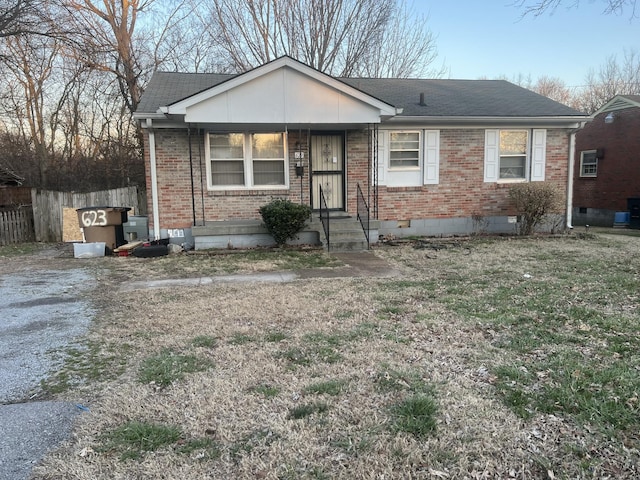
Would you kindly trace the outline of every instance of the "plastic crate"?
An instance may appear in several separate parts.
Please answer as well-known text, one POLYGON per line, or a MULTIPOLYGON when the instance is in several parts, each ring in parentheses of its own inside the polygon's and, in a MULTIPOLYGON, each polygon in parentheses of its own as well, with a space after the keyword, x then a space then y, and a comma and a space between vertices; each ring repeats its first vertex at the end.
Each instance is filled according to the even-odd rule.
POLYGON ((86 258, 105 257, 105 250, 106 242, 91 242, 87 243, 74 243, 74 258, 86 258))

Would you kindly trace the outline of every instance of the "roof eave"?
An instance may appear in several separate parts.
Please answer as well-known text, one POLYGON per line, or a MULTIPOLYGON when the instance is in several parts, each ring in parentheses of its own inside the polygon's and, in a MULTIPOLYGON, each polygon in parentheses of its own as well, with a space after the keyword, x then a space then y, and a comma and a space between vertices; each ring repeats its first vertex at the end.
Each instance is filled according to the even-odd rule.
POLYGON ((152 113, 148 112, 134 112, 133 116, 134 120, 141 121, 141 122, 147 119, 155 120, 160 119, 165 119, 166 117, 167 116, 163 113, 159 112, 152 113))
POLYGON ((558 127, 577 128, 583 123, 593 119, 589 116, 554 116, 532 117, 482 116, 408 116, 398 115, 384 122, 388 124, 418 124, 431 125, 454 126, 473 126, 471 125, 485 126, 489 125, 494 126, 500 125, 519 126, 551 126, 558 127))
POLYGON ((396 107, 338 79, 304 64, 286 55, 273 61, 233 77, 218 84, 182 99, 159 108, 166 114, 186 114, 187 108, 215 96, 247 83, 266 74, 282 68, 289 68, 318 81, 332 88, 381 110, 383 115, 394 115, 398 113, 396 107))

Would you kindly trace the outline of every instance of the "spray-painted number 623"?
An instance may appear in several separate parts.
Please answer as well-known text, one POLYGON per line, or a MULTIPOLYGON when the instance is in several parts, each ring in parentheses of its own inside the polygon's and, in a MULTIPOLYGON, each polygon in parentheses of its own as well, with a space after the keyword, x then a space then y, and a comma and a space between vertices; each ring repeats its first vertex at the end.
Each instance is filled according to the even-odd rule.
POLYGON ((81 219, 84 227, 99 226, 103 226, 107 225, 107 218, 105 210, 91 210, 82 212, 81 219))

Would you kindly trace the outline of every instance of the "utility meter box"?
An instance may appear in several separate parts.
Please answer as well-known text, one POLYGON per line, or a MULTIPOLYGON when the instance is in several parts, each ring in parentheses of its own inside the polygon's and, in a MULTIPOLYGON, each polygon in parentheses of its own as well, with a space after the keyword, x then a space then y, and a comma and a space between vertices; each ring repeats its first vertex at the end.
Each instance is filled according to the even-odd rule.
POLYGON ((140 216, 132 215, 128 217, 128 221, 123 224, 124 237, 128 241, 141 240, 145 240, 149 238, 148 216, 140 216))

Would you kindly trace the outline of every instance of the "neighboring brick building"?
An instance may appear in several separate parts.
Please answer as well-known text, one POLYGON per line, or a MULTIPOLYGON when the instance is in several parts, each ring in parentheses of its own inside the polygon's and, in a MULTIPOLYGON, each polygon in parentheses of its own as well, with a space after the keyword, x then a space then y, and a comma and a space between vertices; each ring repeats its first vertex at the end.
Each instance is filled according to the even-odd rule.
POLYGON ((577 133, 574 169, 573 204, 573 225, 594 225, 610 227, 614 225, 616 212, 627 212, 640 201, 640 95, 620 95, 615 97, 594 114, 594 119, 577 133))
POLYGON ((156 239, 183 234, 201 247, 213 245, 205 237, 216 236, 215 229, 226 232, 247 230, 247 222, 260 220, 258 209, 276 196, 320 208, 320 186, 330 210, 354 217, 358 207, 358 186, 371 211, 373 234, 418 235, 468 234, 478 230, 514 233, 513 209, 508 200, 508 187, 518 182, 548 181, 567 191, 572 135, 589 117, 570 108, 502 80, 336 79, 285 56, 248 72, 238 75, 155 73, 135 114, 144 129, 150 220, 156 239))

